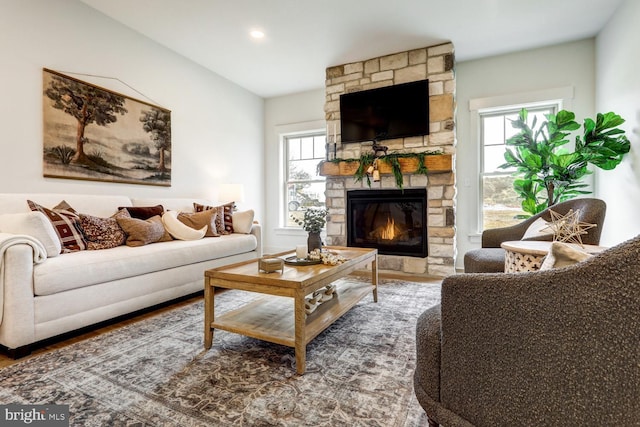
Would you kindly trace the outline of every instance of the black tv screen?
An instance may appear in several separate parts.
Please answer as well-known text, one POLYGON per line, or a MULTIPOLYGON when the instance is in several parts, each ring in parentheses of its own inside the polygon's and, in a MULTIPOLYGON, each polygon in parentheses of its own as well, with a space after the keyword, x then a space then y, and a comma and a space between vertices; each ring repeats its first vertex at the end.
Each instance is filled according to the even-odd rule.
POLYGON ((340 95, 341 134, 341 143, 347 143, 380 140, 414 136, 429 134, 429 105, 428 80, 423 80, 386 87, 340 95))

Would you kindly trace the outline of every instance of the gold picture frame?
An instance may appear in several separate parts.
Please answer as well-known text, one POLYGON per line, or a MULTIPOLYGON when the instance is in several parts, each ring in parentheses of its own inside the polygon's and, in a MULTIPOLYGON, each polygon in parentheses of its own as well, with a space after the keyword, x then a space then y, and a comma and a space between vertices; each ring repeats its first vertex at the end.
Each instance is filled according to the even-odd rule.
POLYGON ((49 69, 43 68, 43 176, 47 177, 108 182, 164 186, 171 186, 171 111, 166 109, 77 79, 49 69))

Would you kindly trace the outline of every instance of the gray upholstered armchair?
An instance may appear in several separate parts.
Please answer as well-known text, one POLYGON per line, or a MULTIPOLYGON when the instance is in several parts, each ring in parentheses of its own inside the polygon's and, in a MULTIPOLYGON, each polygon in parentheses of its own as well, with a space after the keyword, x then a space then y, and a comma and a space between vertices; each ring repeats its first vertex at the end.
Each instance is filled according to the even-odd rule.
MULTIPOLYGON (((552 220, 548 209, 513 226, 486 230, 482 234, 482 247, 467 252, 464 256, 464 269, 466 273, 481 273, 504 272, 504 264, 505 252, 500 246, 502 242, 521 240, 532 223, 541 217, 546 221, 552 220)), ((580 198, 559 203, 551 207, 554 212, 564 215, 571 210, 575 211, 580 210, 579 221, 597 225, 597 227, 588 230, 586 235, 581 237, 584 244, 598 245, 599 243, 606 212, 606 205, 603 200, 592 198, 580 198)), ((551 236, 532 238, 539 240, 551 240, 551 236)))
POLYGON ((425 311, 417 322, 417 357, 414 385, 416 396, 430 418, 430 425, 463 426, 640 426, 640 236, 570 267, 526 273, 464 274, 449 276, 443 280, 441 305, 425 311))

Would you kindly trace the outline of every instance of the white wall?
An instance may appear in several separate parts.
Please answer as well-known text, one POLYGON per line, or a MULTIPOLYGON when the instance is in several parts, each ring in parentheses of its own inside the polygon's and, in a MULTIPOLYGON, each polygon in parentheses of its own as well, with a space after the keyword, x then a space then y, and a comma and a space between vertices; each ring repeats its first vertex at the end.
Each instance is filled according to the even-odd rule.
POLYGON ((263 211, 262 179, 264 175, 263 113, 264 103, 263 99, 157 44, 79 2, 66 0, 0 0, 0 67, 2 74, 0 89, 3 99, 0 103, 0 149, 0 192, 59 192, 105 194, 121 194, 138 197, 192 197, 217 198, 216 184, 224 183, 245 183, 246 202, 240 205, 255 208, 259 218, 263 211), (63 72, 89 74, 115 78, 111 79, 73 76, 148 102, 156 103, 172 111, 172 187, 162 187, 42 178, 42 67, 63 72))
POLYGON ((463 255, 469 250, 480 246, 478 231, 478 214, 479 204, 478 193, 479 153, 478 142, 473 136, 471 115, 469 109, 469 101, 473 99, 506 96, 573 86, 574 98, 570 106, 564 106, 576 113, 576 120, 581 123, 585 117, 594 117, 594 95, 595 77, 594 68, 595 56, 594 39, 580 41, 470 61, 456 63, 457 133, 456 165, 457 193, 456 216, 457 240, 457 253, 456 268, 463 268, 463 255))
POLYGON ((613 111, 625 118, 626 122, 623 126, 631 143, 631 151, 617 168, 611 171, 597 171, 597 195, 607 202, 607 211, 601 244, 608 246, 616 244, 640 234, 640 221, 638 217, 640 205, 640 58, 638 51, 640 44, 640 3, 636 0, 627 0, 620 7, 596 39, 597 60, 596 64, 597 84, 596 98, 597 111, 604 112, 613 111))
POLYGON ((267 207, 263 235, 265 252, 284 251, 306 242, 307 233, 301 230, 287 230, 282 228, 283 222, 283 202, 281 198, 281 192, 283 179, 282 172, 284 159, 279 134, 319 129, 324 130, 325 126, 325 119, 324 106, 325 98, 324 87, 316 90, 267 99, 265 103, 265 177, 264 184, 267 207))

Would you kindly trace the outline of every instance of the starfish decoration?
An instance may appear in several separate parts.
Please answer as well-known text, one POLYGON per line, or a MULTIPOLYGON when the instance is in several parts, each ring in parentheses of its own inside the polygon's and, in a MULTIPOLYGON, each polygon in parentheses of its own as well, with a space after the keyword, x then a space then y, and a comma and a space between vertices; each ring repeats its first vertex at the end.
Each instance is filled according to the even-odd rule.
POLYGON ((551 221, 547 223, 548 227, 553 233, 553 240, 561 242, 574 243, 578 244, 582 247, 584 247, 581 236, 587 234, 587 230, 598 226, 597 225, 580 221, 580 209, 574 210, 570 209, 566 215, 562 215, 550 209, 549 210, 551 221))

